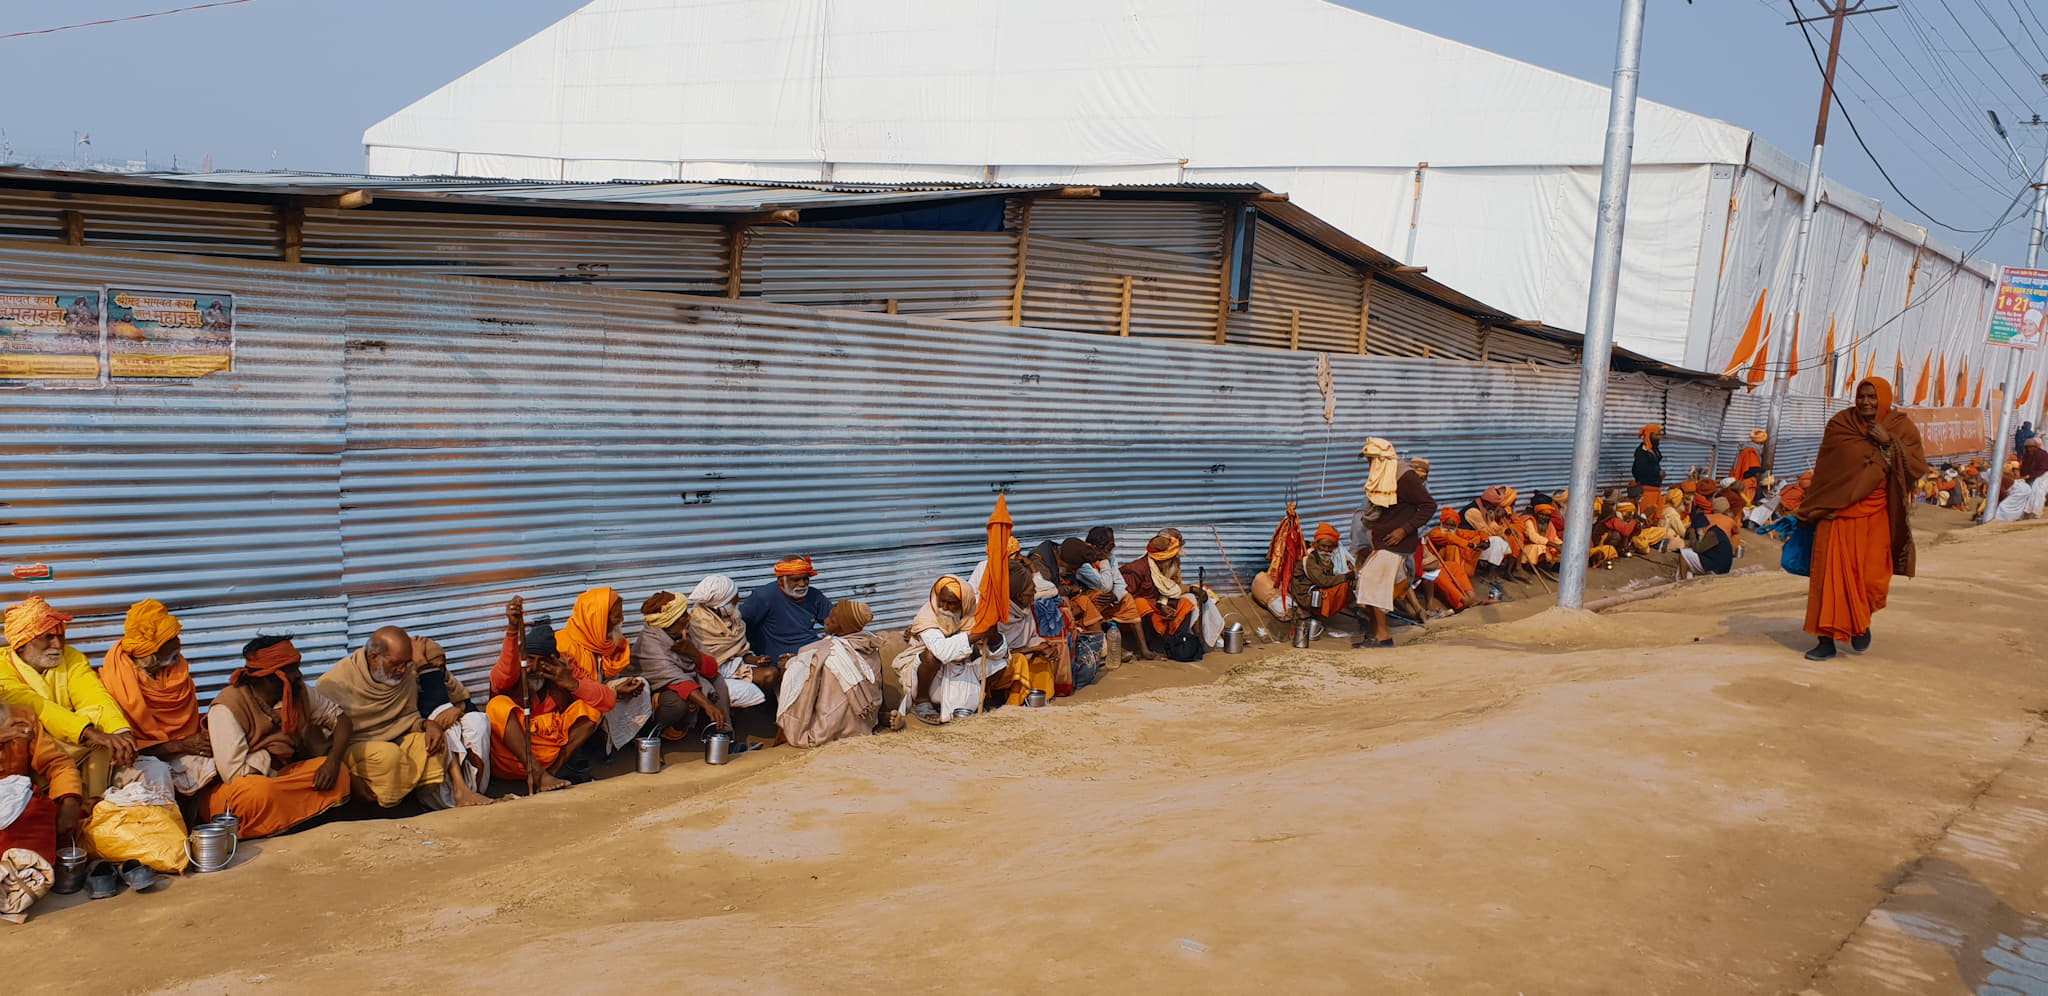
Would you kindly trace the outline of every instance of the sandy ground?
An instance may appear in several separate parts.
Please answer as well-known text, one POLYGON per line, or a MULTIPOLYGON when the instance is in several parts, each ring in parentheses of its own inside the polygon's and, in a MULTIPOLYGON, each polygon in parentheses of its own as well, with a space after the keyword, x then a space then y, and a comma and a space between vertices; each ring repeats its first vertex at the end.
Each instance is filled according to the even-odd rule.
POLYGON ((1870 653, 1816 665, 1801 659, 1804 581, 1773 571, 1699 582, 1598 615, 1541 613, 1534 598, 1441 625, 1393 650, 1353 651, 1336 642, 1173 666, 1125 665, 1100 691, 1041 710, 1010 709, 946 728, 744 756, 716 769, 679 750, 661 775, 626 775, 553 795, 410 819, 338 823, 247 846, 237 868, 98 903, 59 903, 0 935, 9 992, 627 991, 719 982, 761 992, 1096 989, 1393 992, 1966 992, 1992 976, 1972 968, 2002 935, 2037 929, 2048 872, 2048 821, 2009 812, 2033 772, 2048 797, 2048 757, 2030 753, 2048 695, 2034 640, 2048 564, 2048 531, 2029 524, 1954 531, 1923 513, 1922 578, 1897 583, 1870 653), (1955 832, 1982 823, 2002 828, 2001 872, 1971 868, 1991 851, 1955 832), (1960 896, 1946 915, 1924 894, 1960 896))

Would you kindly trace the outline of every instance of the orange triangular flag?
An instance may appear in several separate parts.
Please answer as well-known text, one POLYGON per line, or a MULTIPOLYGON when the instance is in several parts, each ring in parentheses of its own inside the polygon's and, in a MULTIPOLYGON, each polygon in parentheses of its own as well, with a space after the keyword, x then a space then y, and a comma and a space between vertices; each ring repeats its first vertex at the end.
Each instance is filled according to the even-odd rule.
POLYGON ((1972 407, 1982 407, 1983 397, 1984 375, 1984 371, 1980 370, 1976 383, 1971 404, 1972 407))
POLYGON ((1724 372, 1724 376, 1732 376, 1752 360, 1767 334, 1767 320, 1764 313, 1767 290, 1760 293, 1742 336, 1724 372))
POLYGON ((1938 407, 1946 406, 1947 400, 1946 358, 1944 354, 1939 357, 1935 382, 1934 404, 1938 407))
POLYGON ((1912 404, 1916 406, 1924 404, 1927 399, 1930 386, 1930 378, 1932 358, 1931 354, 1923 360, 1923 367, 1914 391, 1912 404))
POLYGON ((1831 316, 1825 342, 1825 351, 1829 360, 1829 382, 1827 386, 1827 396, 1831 399, 1836 395, 1836 385, 1833 381, 1833 373, 1837 368, 1837 359, 1835 355, 1836 341, 1836 317, 1831 316))
POLYGON ((980 584, 972 632, 983 632, 1002 622, 1010 622, 1010 560, 1008 548, 1013 533, 1013 522, 1007 509, 1006 496, 1000 495, 987 524, 986 552, 988 565, 980 584))
POLYGON ((1800 316, 1795 314, 1786 373, 1787 378, 1796 377, 1799 371, 1800 316))
POLYGON ((1862 379, 1869 379, 1875 375, 1875 349, 1869 358, 1862 379))
POLYGON ((1968 378, 1967 357, 1961 361, 1961 368, 1959 372, 1954 393, 1954 402, 1956 406, 1963 406, 1967 394, 1968 378))
POLYGON ((2035 375, 2030 372, 2028 380, 2019 395, 2015 403, 2015 407, 2024 407, 2027 403, 2034 385, 2035 375))
POLYGON ((1766 362, 1770 352, 1771 328, 1773 316, 1766 316, 1763 331, 1748 372, 1746 380, 1752 390, 1766 381, 1766 362))

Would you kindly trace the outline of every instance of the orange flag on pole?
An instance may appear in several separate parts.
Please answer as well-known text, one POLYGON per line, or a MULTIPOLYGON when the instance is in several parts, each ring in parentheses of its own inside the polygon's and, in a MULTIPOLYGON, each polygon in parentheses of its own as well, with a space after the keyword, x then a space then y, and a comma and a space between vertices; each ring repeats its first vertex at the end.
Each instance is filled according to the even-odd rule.
POLYGON ((1935 403, 1937 407, 1946 406, 1947 400, 1946 358, 1944 353, 1939 359, 1935 381, 1935 403))
POLYGON ((1836 385, 1833 381, 1835 372, 1838 368, 1835 352, 1836 346, 1836 317, 1831 316, 1825 342, 1825 349, 1829 362, 1827 367, 1828 371, 1827 397, 1831 399, 1836 395, 1836 385))
POLYGON ((1746 379, 1750 390, 1765 383, 1766 375, 1766 363, 1770 350, 1770 343, 1772 316, 1766 316, 1762 335, 1755 351, 1746 379))
POLYGON ((1923 366, 1914 391, 1912 404, 1917 406, 1926 403, 1930 386, 1930 378, 1932 358, 1931 354, 1923 359, 1923 366))
POLYGON ((1875 375, 1875 349, 1869 357, 1865 371, 1861 379, 1868 379, 1875 375))
POLYGON ((1800 317, 1795 314, 1786 372, 1787 378, 1796 377, 1799 371, 1800 317))
POLYGON ((1973 393, 1973 398, 1971 404, 1972 407, 1982 407, 1983 397, 1984 375, 1984 371, 1980 370, 1973 393))
POLYGON ((992 628, 998 623, 1010 621, 1011 594, 1009 589, 1010 573, 1009 545, 1014 524, 1006 505, 1006 496, 1000 495, 987 524, 987 568, 980 583, 974 621, 970 632, 982 632, 992 628))
POLYGON ((1961 360, 1961 368, 1959 372, 1953 397, 1957 406, 1962 406, 1967 396, 1968 378, 1967 357, 1961 360))
POLYGON ((1742 336, 1724 372, 1724 376, 1732 376, 1752 360, 1767 334, 1767 320, 1764 313, 1767 289, 1760 293, 1742 336))
POLYGON ((2034 374, 2030 373, 2028 380, 2014 403, 2015 407, 2022 407, 2026 405, 2031 393, 2035 378, 2034 374))

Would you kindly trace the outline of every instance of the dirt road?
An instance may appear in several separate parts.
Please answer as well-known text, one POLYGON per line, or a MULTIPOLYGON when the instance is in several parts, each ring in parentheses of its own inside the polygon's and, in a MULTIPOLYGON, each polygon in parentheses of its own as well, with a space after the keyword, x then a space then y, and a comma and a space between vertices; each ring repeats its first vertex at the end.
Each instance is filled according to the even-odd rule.
POLYGON ((251 846, 254 856, 230 872, 173 882, 160 893, 57 909, 0 934, 10 991, 634 991, 720 982, 733 991, 1015 990, 1726 993, 1968 991, 1975 941, 1896 935, 1902 891, 1955 864, 2003 921, 1968 938, 2031 929, 2048 860, 2048 825, 1982 809, 2042 722, 2048 683, 2037 660, 2048 530, 2026 525, 1959 531, 1922 544, 1922 578, 1897 584, 1870 653, 1815 665, 1800 658, 1804 581, 1775 572, 1702 582, 1597 616, 1532 618, 1444 629, 1395 651, 1291 651, 1245 660, 1215 683, 1084 699, 804 753, 776 750, 712 769, 679 752, 662 775, 621 777, 546 797, 401 821, 342 823, 251 846), (1979 819, 2004 827, 2006 876, 1969 867, 1986 854, 1948 833, 1979 819))

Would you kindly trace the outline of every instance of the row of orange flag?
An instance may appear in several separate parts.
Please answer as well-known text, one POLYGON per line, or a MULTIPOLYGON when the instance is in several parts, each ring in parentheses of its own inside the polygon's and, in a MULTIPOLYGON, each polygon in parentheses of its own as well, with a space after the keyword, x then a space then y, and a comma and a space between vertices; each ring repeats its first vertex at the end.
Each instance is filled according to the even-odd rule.
MULTIPOLYGON (((1931 354, 1923 359, 1922 368, 1908 404, 1941 406, 1982 407, 1984 396, 1985 371, 1979 370, 1972 391, 1967 361, 1962 359, 1951 396, 1945 354, 1936 358, 1931 354)), ((1774 316, 1765 314, 1767 291, 1760 293, 1741 340, 1723 374, 1742 377, 1752 390, 1765 382, 1774 316)), ((1859 343, 1852 343, 1843 383, 1829 385, 1829 397, 1836 396, 1838 386, 1845 395, 1854 384, 1877 374, 1875 347, 1863 361, 1859 343)), ((1799 373, 1799 320, 1794 315, 1790 349, 1785 353, 1788 378, 1799 373)), ((2013 404, 2018 408, 2027 405, 2035 383, 2032 373, 2013 404)), ((1831 316, 1823 355, 1835 355, 1836 324, 1831 316)), ((1894 356, 1898 370, 1904 368, 1903 356, 1894 356)))

